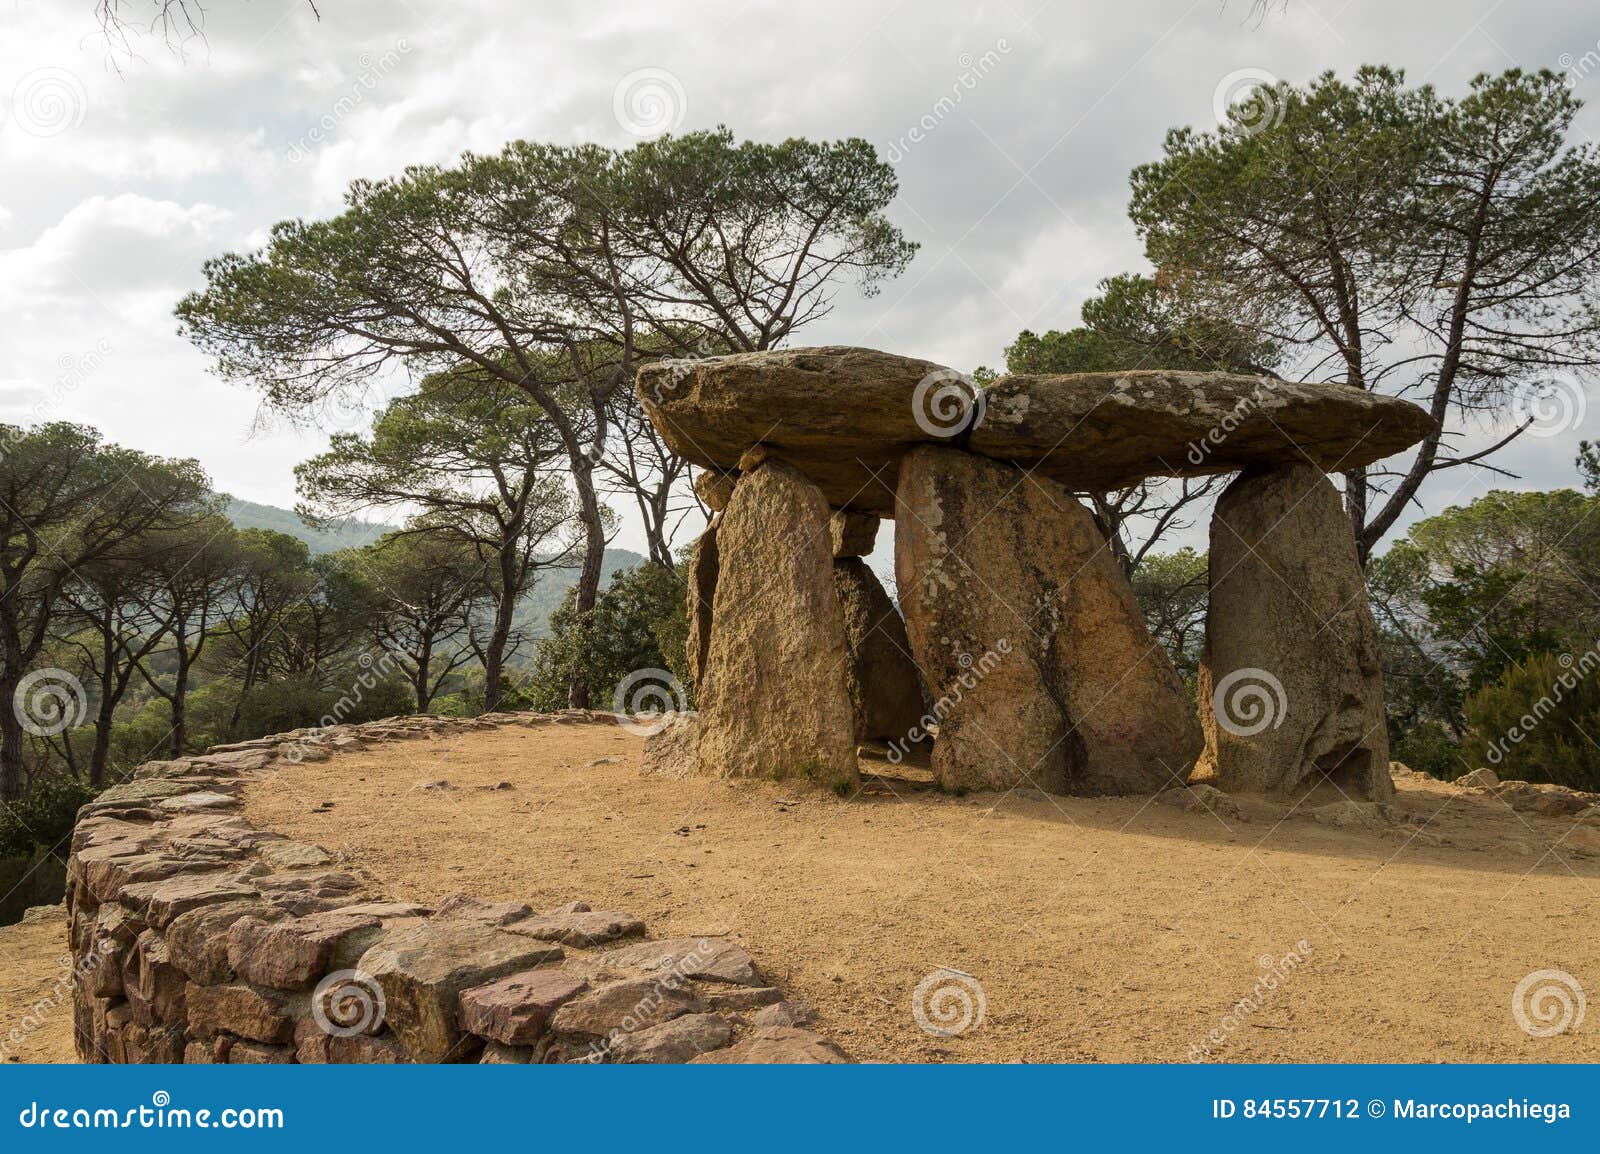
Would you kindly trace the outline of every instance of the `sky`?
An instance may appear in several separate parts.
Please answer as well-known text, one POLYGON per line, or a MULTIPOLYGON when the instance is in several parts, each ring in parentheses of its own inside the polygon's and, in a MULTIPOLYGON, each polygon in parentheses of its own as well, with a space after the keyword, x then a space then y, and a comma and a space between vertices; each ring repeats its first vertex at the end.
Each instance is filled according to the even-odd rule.
MULTIPOLYGON (((112 441, 165 455, 197 457, 219 489, 253 501, 293 505, 292 465, 320 449, 324 434, 262 421, 255 393, 211 376, 207 360, 176 333, 172 305, 200 283, 206 258, 258 246, 276 220, 334 214, 347 183, 524 139, 626 146, 647 134, 724 126, 749 139, 865 137, 895 166, 901 189, 889 215, 922 249, 905 274, 872 299, 850 292, 797 343, 867 345, 963 368, 1003 365, 1003 349, 1021 329, 1068 328, 1101 277, 1147 267, 1126 212, 1130 169, 1156 156, 1168 127, 1215 125, 1220 110, 1252 84, 1384 62, 1455 94, 1477 73, 1517 66, 1565 71, 1578 97, 1600 99, 1600 8, 1522 0, 1294 0, 1253 15, 1248 0, 1107 3, 837 2, 554 3, 543 0, 316 0, 204 0, 204 34, 172 46, 158 31, 108 41, 88 0, 0 0, 0 421, 82 420, 112 441)), ((1525 437, 1495 459, 1518 479, 1462 467, 1429 482, 1420 516, 1496 488, 1575 485, 1575 444, 1600 417, 1596 402, 1547 437, 1525 437)), ((320 415, 333 430, 361 425, 360 408, 320 415)), ((120 0, 131 21, 147 21, 156 0, 120 0)), ((1600 102, 1579 118, 1580 136, 1600 135, 1600 102)), ((617 544, 640 548, 643 535, 626 523, 617 544)))

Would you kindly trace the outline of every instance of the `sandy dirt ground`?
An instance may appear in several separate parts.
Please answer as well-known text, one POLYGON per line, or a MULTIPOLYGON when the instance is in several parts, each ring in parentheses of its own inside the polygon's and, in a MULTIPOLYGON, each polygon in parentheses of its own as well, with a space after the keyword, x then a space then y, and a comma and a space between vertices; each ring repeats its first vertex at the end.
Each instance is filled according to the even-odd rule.
POLYGON ((50 911, 41 910, 23 922, 0 928, 0 1056, 7 1063, 75 1062, 72 1041, 72 1010, 70 992, 70 960, 67 956, 65 907, 50 911))
MULTIPOLYGON (((1530 1061, 1600 1061, 1600 1013, 1558 1037, 1531 1037, 1512 1010, 1517 984, 1536 971, 1561 971, 1593 998, 1600 985, 1600 827, 1515 813, 1496 800, 1437 783, 1402 781, 1399 806, 1417 822, 1381 832, 1329 828, 1272 802, 1246 800, 1244 824, 1133 799, 1065 799, 1034 795, 946 797, 905 782, 881 781, 850 802, 791 783, 663 780, 640 775, 641 740, 612 724, 499 730, 392 745, 274 772, 249 789, 248 815, 261 826, 326 845, 398 896, 434 901, 457 891, 549 907, 575 898, 644 916, 655 936, 727 933, 747 946, 766 972, 819 1010, 819 1027, 860 1058, 921 1061, 1530 1061), (917 1007, 929 1026, 968 1027, 952 1037, 919 1026, 917 1007)), ((70 1007, 64 993, 64 925, 58 916, 0 928, 0 1052, 7 1061, 72 1061, 70 1007)), ((1556 997, 1523 1002, 1535 1027, 1540 1007, 1560 1016, 1560 990, 1538 982, 1556 997)))
POLYGON ((745 944, 765 971, 818 1009, 821 1028, 861 1059, 928 1061, 1377 1061, 1600 1061, 1600 1013, 1558 1037, 1533 1037, 1519 1026, 1512 1004, 1517 983, 1536 970, 1563 971, 1594 997, 1600 990, 1600 828, 1512 812, 1501 802, 1440 783, 1402 782, 1399 807, 1425 823, 1376 832, 1330 828, 1268 801, 1246 801, 1246 824, 1133 799, 1066 799, 1035 795, 948 797, 891 781, 847 802, 792 783, 663 780, 640 775, 641 740, 612 724, 498 730, 399 744, 278 771, 249 790, 248 814, 258 825, 322 844, 373 874, 395 896, 431 901, 459 892, 550 907, 576 898, 645 917, 654 936, 728 933, 745 944), (923 1017, 934 1027, 972 1023, 956 1037, 927 1033, 913 1012, 924 980, 923 1017))

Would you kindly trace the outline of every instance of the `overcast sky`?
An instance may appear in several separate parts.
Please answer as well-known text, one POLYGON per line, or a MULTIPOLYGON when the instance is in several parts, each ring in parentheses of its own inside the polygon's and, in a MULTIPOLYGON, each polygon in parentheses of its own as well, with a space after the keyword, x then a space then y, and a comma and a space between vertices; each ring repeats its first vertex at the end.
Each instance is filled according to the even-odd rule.
MULTIPOLYGON (((321 447, 316 434, 254 429, 255 395, 210 377, 206 360, 176 335, 171 306, 199 281, 205 257, 258 244, 275 220, 333 213, 346 183, 520 138, 626 146, 641 132, 726 126, 754 139, 865 137, 896 165, 902 188, 891 215, 923 248, 905 275, 872 300, 846 296, 804 342, 868 345, 966 367, 1002 365, 1002 349, 1021 328, 1068 327, 1100 277, 1145 265, 1126 211, 1128 171, 1156 154, 1167 127, 1214 124, 1217 105, 1253 77, 1303 82, 1324 70, 1387 62, 1454 94, 1477 72, 1518 66, 1569 71, 1578 96, 1600 98, 1600 8, 1526 0, 1298 0, 1253 20, 1247 0, 1113 3, 835 2, 576 3, 539 0, 317 0, 320 22, 303 0, 207 0, 206 37, 173 54, 157 35, 134 38, 132 57, 99 35, 90 0, 0 0, 0 420, 74 419, 96 424, 111 440, 163 454, 198 457, 219 488, 250 500, 292 505, 292 465, 321 447)), ((1423 490, 1434 510, 1506 484, 1543 487, 1576 483, 1571 461, 1582 426, 1552 438, 1526 439, 1499 459, 1521 482, 1455 469, 1423 490)), ((1579 127, 1600 136, 1600 112, 1585 108, 1579 127)), ((122 0, 135 16, 153 0, 122 0)))

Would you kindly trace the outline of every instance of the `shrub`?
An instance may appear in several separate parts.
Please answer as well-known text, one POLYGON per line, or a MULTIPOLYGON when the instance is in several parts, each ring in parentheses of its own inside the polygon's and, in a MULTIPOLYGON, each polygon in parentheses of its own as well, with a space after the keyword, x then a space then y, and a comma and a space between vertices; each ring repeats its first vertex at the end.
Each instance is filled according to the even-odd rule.
POLYGON ((94 796, 94 791, 71 777, 53 776, 34 782, 21 799, 0 808, 0 858, 30 854, 38 847, 49 848, 56 846, 70 835, 78 808, 94 796))
POLYGON ((551 637, 540 643, 535 655, 534 668, 524 689, 532 709, 553 710, 567 706, 569 681, 575 673, 587 685, 594 708, 610 709, 616 685, 633 672, 650 669, 666 670, 680 682, 676 693, 686 706, 691 702, 684 647, 687 630, 684 581, 678 574, 654 563, 618 571, 598 599, 595 609, 584 618, 574 612, 571 592, 550 618, 551 637))
POLYGON ((1584 790, 1600 790, 1600 750, 1590 738, 1600 734, 1600 672, 1589 666, 1589 656, 1575 665, 1568 656, 1549 653, 1528 657, 1507 667, 1498 678, 1467 698, 1464 708, 1471 731, 1464 747, 1468 764, 1493 768, 1501 778, 1553 783, 1584 790))
POLYGON ((1459 745, 1442 726, 1434 722, 1422 722, 1391 741, 1391 757, 1412 769, 1443 780, 1452 780, 1477 767, 1465 763, 1459 745))

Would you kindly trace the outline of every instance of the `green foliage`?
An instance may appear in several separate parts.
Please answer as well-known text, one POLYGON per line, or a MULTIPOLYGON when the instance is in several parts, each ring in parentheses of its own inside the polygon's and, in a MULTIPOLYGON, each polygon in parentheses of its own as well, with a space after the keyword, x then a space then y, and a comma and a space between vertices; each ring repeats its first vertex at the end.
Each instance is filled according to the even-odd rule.
POLYGON ((1567 489, 1547 492, 1494 492, 1418 523, 1371 574, 1375 593, 1398 616, 1424 621, 1434 649, 1464 675, 1468 688, 1475 689, 1497 680, 1511 663, 1573 644, 1587 646, 1600 631, 1600 608, 1591 591, 1600 579, 1600 499, 1567 489))
POLYGON ((575 676, 587 685, 597 708, 610 708, 616 685, 633 672, 649 669, 666 670, 678 680, 686 706, 690 692, 684 644, 688 629, 683 578, 662 566, 648 564, 615 574, 589 615, 575 614, 571 597, 551 616, 552 637, 540 644, 526 689, 534 708, 548 710, 566 707, 568 683, 575 676))
POLYGON ((332 519, 316 525, 309 524, 297 511, 244 500, 229 496, 223 512, 238 529, 266 529, 296 537, 305 542, 313 555, 321 555, 345 548, 359 547, 375 541, 395 527, 351 518, 332 519))
POLYGON ((55 847, 70 835, 79 806, 92 799, 95 792, 72 778, 61 774, 33 782, 19 799, 0 807, 0 859, 32 853, 37 847, 55 847))
POLYGON ((1138 274, 1122 274, 1100 281, 1100 294, 1084 302, 1082 326, 1064 332, 1053 330, 1039 336, 1025 329, 1005 351, 1009 373, 1048 374, 1122 371, 1136 369, 1212 370, 1251 373, 1269 372, 1279 356, 1274 344, 1229 320, 1196 312, 1172 286, 1138 274))
POLYGON ((1398 70, 1364 66, 1348 81, 1327 72, 1302 88, 1287 83, 1258 90, 1215 132, 1178 127, 1167 134, 1162 157, 1133 171, 1130 213, 1153 265, 1201 315, 1222 316, 1278 342, 1304 366, 1354 387, 1406 395, 1448 420, 1424 439, 1411 463, 1387 464, 1395 479, 1349 477, 1363 558, 1408 507, 1430 473, 1462 463, 1451 447, 1449 420, 1485 414, 1497 416, 1565 370, 1581 374, 1600 364, 1600 312, 1594 306, 1600 231, 1600 148, 1570 141, 1580 105, 1562 76, 1548 70, 1479 75, 1461 98, 1443 98, 1428 85, 1409 87, 1398 70))
POLYGON ((1133 591, 1151 633, 1167 650, 1190 692, 1194 692, 1200 655, 1204 642, 1204 628, 1209 589, 1208 556, 1187 547, 1171 553, 1145 555, 1132 575, 1133 591))
POLYGON ((1391 734, 1390 757, 1412 769, 1443 780, 1452 780, 1477 767, 1466 763, 1462 756, 1459 743, 1437 722, 1425 721, 1406 730, 1397 737, 1391 734))
POLYGON ((1503 778, 1554 783, 1582 790, 1600 790, 1600 749, 1592 739, 1600 730, 1600 661, 1592 649, 1575 661, 1569 655, 1541 654, 1511 664, 1496 681, 1466 698, 1465 711, 1470 728, 1464 751, 1468 764, 1490 766, 1503 778))

